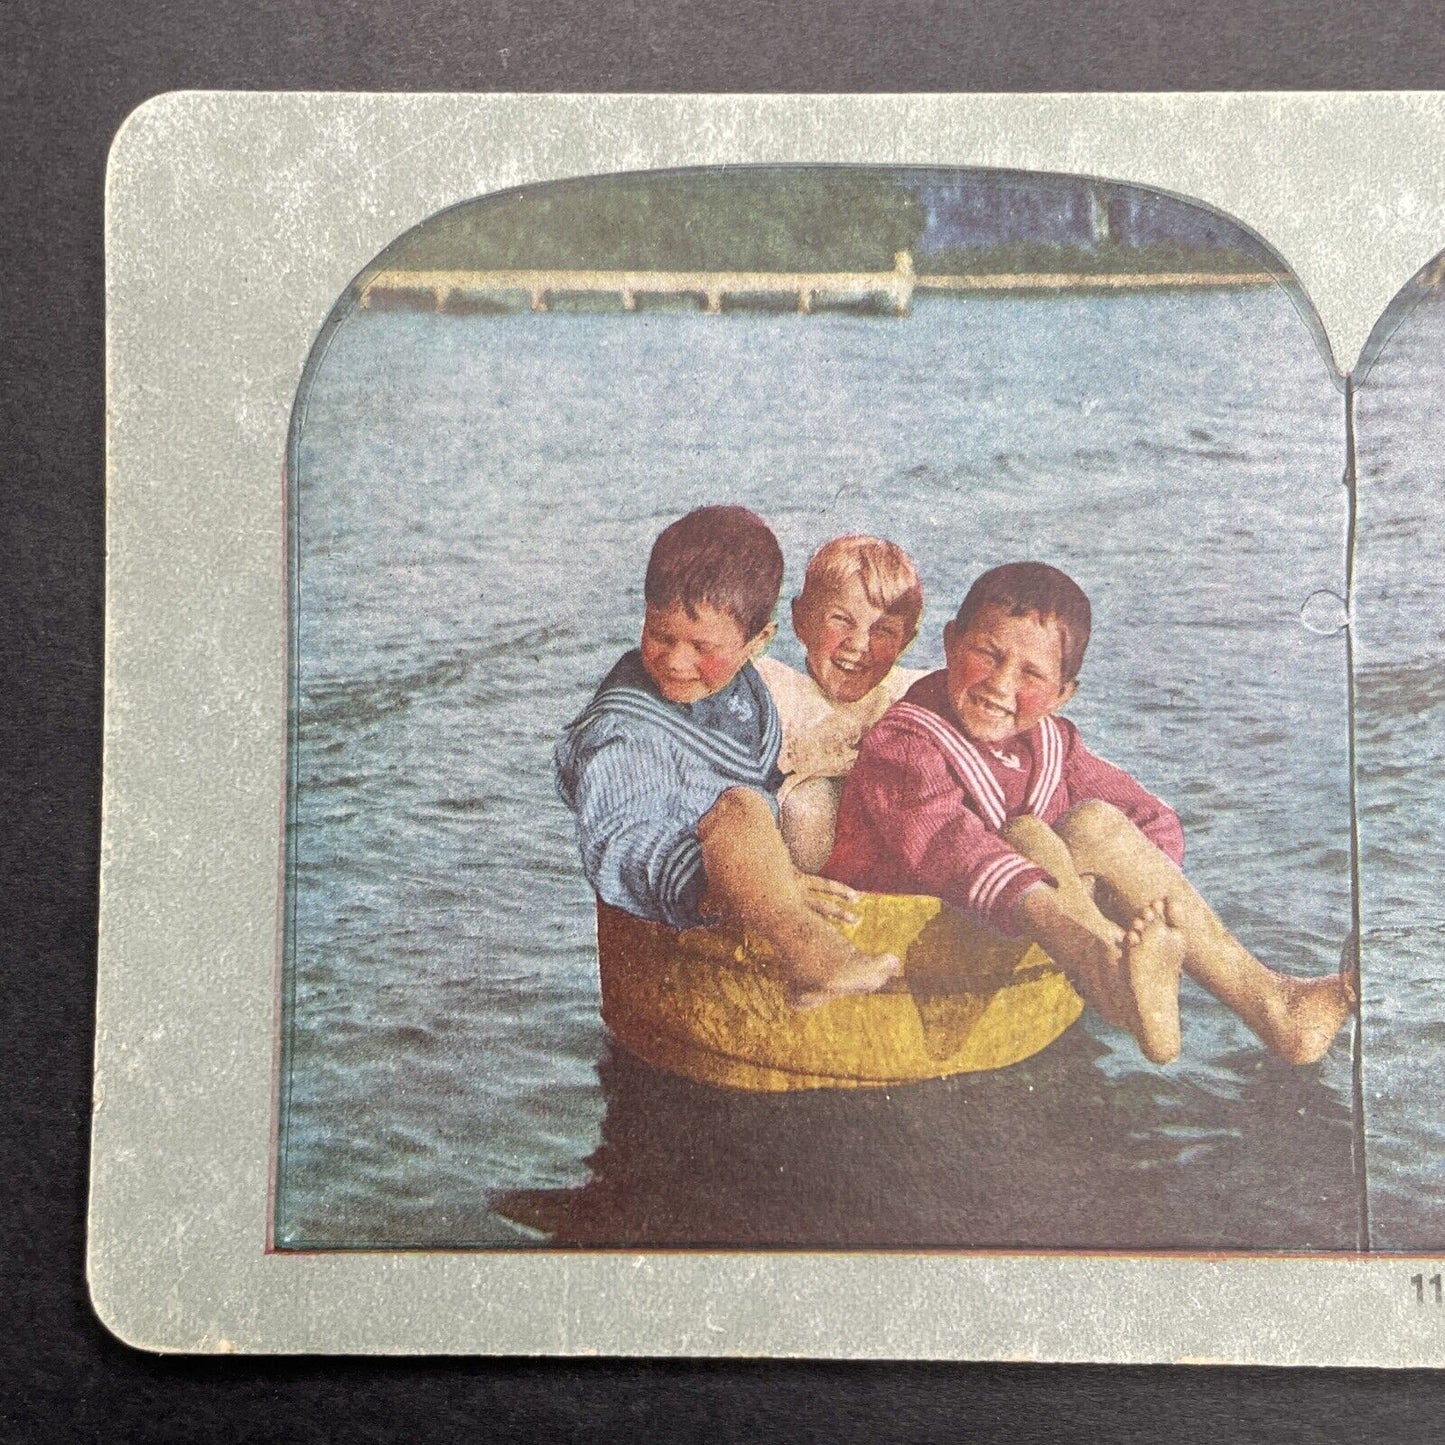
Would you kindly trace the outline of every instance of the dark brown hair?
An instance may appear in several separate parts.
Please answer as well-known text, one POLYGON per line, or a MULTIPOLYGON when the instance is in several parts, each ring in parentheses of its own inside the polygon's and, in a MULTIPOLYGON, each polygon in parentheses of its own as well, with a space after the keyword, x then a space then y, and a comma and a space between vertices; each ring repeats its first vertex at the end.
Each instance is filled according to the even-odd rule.
POLYGON ((1030 561, 1001 565, 984 573, 973 584, 955 616, 955 631, 965 632, 982 609, 992 604, 1005 610, 1009 616, 1023 617, 1036 614, 1042 623, 1053 619, 1058 625, 1061 638, 1061 683, 1073 682, 1081 668, 1091 631, 1091 607, 1086 594, 1067 574, 1049 565, 1030 561))
POLYGON ((647 568, 644 592, 646 604, 657 609, 680 605, 692 616, 705 603, 732 616, 749 640, 765 627, 775 611, 785 570, 781 548, 767 524, 752 511, 736 506, 708 506, 692 511, 665 529, 654 543, 647 568))

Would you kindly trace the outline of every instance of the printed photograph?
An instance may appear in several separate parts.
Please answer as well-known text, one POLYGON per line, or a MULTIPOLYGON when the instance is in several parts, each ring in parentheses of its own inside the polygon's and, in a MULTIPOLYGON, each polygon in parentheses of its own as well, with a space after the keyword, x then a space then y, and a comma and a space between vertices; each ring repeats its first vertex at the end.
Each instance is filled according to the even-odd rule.
POLYGON ((272 1248, 279 1250, 537 1248, 1349 1251, 1420 1246, 1445 1217, 1427 1067, 1436 855, 1429 718, 1444 633, 1428 575, 1438 308, 1429 287, 1355 393, 1331 369, 1310 304, 1279 257, 1237 222, 1189 199, 1086 177, 961 170, 776 166, 581 178, 467 201, 401 235, 347 287, 315 342, 293 410, 289 444, 290 757, 272 1248), (1362 496, 1355 627, 1348 627, 1355 474, 1362 496), (1352 811, 1352 695, 1359 719, 1360 856, 1352 811))
POLYGON ((1436 950, 1445 936, 1440 880, 1445 872, 1439 780, 1445 760, 1445 607, 1439 559, 1445 516, 1445 423, 1438 404, 1445 378, 1445 258, 1437 258, 1407 287, 1376 328, 1376 356, 1358 383, 1354 409, 1358 490, 1354 622, 1356 763, 1365 1050, 1363 1076, 1371 1240, 1376 1249, 1437 1252, 1445 1241, 1445 1133, 1439 1113, 1440 1021, 1445 1015, 1445 979, 1436 950))

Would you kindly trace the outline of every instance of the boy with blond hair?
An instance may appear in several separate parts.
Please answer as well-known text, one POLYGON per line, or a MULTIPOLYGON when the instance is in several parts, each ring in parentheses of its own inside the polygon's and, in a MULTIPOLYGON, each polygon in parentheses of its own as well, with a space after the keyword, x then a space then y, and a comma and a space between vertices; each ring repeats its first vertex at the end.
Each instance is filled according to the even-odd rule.
POLYGON ((938 895, 995 931, 1036 941, 1068 973, 1086 999, 1113 1023, 1129 1029, 1152 1062, 1168 1062, 1180 1053, 1178 994, 1181 969, 1217 996, 1279 1057, 1296 1064, 1321 1058, 1355 1005, 1353 981, 1345 974, 1302 980, 1269 970, 1235 939, 1181 873, 1184 841, 1177 815, 1122 770, 1089 752, 1072 723, 1056 715, 1074 694, 1091 627, 1089 599, 1066 573, 1028 561, 993 569, 977 579, 944 636, 947 667, 921 681, 868 732, 844 790, 827 874, 860 889, 938 895))
POLYGON ((554 748, 558 787, 575 818, 584 871, 600 899, 631 914, 682 930, 721 920, 754 932, 772 948, 784 987, 797 1007, 810 1007, 837 996, 875 991, 900 971, 897 957, 859 953, 827 919, 848 919, 851 889, 795 870, 779 830, 776 796, 781 730, 776 709, 753 664, 773 637, 784 562, 776 539, 761 518, 739 506, 699 508, 666 528, 654 543, 646 574, 640 647, 623 655, 554 748))
POLYGON ((894 543, 867 535, 836 537, 818 549, 808 563, 802 590, 791 606, 793 629, 806 651, 806 673, 769 656, 755 663, 779 710, 783 736, 779 767, 784 776, 779 794, 781 830, 795 864, 806 873, 817 873, 833 849, 835 820, 844 780, 855 762, 861 737, 925 672, 898 666, 897 660, 917 636, 924 598, 916 567, 906 553, 894 543))

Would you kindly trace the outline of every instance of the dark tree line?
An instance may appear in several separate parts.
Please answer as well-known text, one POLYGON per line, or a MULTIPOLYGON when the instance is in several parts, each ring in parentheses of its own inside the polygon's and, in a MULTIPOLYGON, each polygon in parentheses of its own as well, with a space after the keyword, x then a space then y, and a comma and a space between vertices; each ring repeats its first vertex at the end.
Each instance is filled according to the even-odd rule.
POLYGON ((1221 215, 1151 192, 1068 177, 1035 177, 983 172, 942 177, 924 172, 834 167, 756 167, 585 178, 465 202, 421 224, 390 247, 379 264, 402 269, 595 269, 800 271, 889 270, 896 252, 909 251, 919 274, 1162 271, 1254 271, 1276 268, 1264 246, 1221 215))

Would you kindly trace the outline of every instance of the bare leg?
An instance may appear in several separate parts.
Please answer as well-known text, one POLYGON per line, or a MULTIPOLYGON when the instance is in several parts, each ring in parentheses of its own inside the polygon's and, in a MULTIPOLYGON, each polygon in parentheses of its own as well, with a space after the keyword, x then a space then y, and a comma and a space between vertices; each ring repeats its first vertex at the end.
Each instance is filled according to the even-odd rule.
POLYGON ((1001 835, 1018 851, 1048 870, 1056 878, 1060 903, 1075 920, 1108 946, 1113 966, 1078 971, 1073 979, 1088 1002, 1111 1022, 1132 1032, 1146 1056, 1155 1063, 1170 1062, 1179 1055, 1181 1045, 1178 1005, 1179 982, 1185 941, 1168 914, 1163 894, 1148 900, 1120 925, 1102 914, 1062 839, 1046 825, 1026 815, 1009 822, 1001 835))
POLYGON ((792 789, 781 804, 781 832, 796 868, 807 874, 818 874, 831 854, 834 845, 836 818, 842 790, 842 779, 812 778, 792 789))
POLYGON ((1179 1006, 1179 988, 1186 943, 1185 937, 1175 923, 1167 898, 1161 897, 1148 904, 1128 924, 1123 945, 1123 966, 1140 1018, 1138 1038, 1147 1056, 1154 1062, 1168 1062, 1178 1057, 1182 1046, 1179 1006))
POLYGON ((1321 1058, 1356 1004, 1352 980, 1343 974, 1305 980, 1292 978, 1267 968, 1234 938, 1183 875, 1121 812, 1107 804, 1093 802, 1080 805, 1058 822, 1055 829, 1067 847, 1080 874, 1094 876, 1107 886, 1099 900, 1107 910, 1135 916, 1153 900, 1167 898, 1169 915, 1185 938, 1184 971, 1227 1005, 1278 1056, 1292 1063, 1310 1063, 1321 1058))
POLYGON ((734 788, 725 793, 700 822, 698 830, 707 881, 704 907, 759 934, 774 950, 791 1000, 796 1007, 811 1007, 838 996, 875 991, 902 970, 895 955, 864 955, 811 908, 765 797, 749 788, 734 788))

